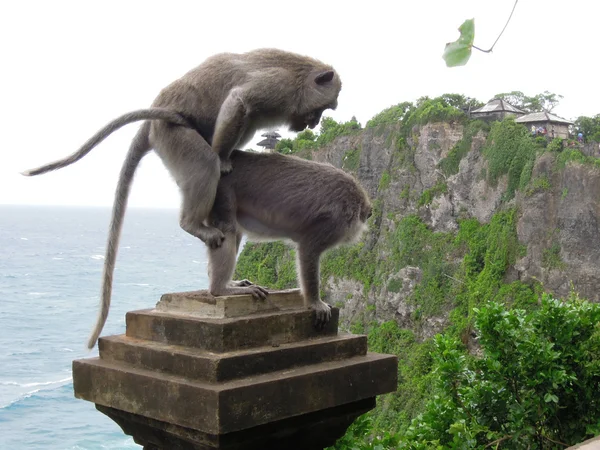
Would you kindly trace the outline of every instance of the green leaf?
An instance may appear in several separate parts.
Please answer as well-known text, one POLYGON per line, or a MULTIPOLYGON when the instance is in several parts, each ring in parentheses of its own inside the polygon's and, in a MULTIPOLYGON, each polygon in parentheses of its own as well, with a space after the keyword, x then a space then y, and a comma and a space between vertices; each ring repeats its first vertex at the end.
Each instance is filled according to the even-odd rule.
POLYGON ((551 402, 558 403, 558 399, 559 400, 557 396, 553 394, 547 393, 544 397, 545 402, 547 403, 551 402))
POLYGON ((447 43, 443 55, 443 59, 445 60, 448 67, 452 67, 464 65, 467 63, 471 55, 474 38, 474 19, 468 19, 459 27, 460 37, 455 42, 447 43))

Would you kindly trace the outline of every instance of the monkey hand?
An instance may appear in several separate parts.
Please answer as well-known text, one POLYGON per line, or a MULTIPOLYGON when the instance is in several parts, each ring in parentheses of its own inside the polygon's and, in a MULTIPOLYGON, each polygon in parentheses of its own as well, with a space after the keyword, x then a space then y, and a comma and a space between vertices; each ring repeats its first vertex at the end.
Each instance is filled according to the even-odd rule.
POLYGON ((230 159, 225 160, 221 159, 220 162, 220 171, 221 175, 225 175, 230 173, 233 169, 232 164, 230 159))
POLYGON ((331 306, 327 304, 321 300, 319 300, 310 306, 315 312, 315 326, 318 330, 322 330, 327 324, 330 320, 331 316, 331 306))

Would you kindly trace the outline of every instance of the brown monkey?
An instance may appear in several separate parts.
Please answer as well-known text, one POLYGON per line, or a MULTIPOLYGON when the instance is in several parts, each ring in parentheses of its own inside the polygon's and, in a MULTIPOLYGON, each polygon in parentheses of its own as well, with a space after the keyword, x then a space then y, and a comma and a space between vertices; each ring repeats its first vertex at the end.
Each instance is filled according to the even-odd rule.
POLYGON ((128 195, 136 168, 145 154, 154 149, 179 186, 183 198, 180 214, 180 225, 185 231, 202 240, 210 249, 222 245, 224 236, 221 231, 206 224, 206 220, 213 205, 220 174, 231 171, 230 152, 237 146, 244 146, 259 128, 286 123, 293 131, 301 131, 307 127, 314 128, 319 122, 324 109, 335 109, 341 86, 340 78, 332 67, 309 57, 273 49, 261 49, 242 54, 225 53, 213 56, 162 90, 150 109, 138 111, 121 117, 110 123, 74 154, 62 160, 25 172, 24 175, 36 175, 61 168, 79 160, 113 131, 129 122, 147 119, 154 121, 144 123, 133 140, 122 168, 116 192, 105 260, 100 317, 87 345, 92 348, 106 320, 110 300, 115 260, 128 195), (168 110, 176 116, 169 117, 168 110))
POLYGON ((341 170, 329 165, 278 154, 261 154, 234 150, 231 155, 233 170, 228 176, 221 178, 209 222, 226 235, 222 246, 208 249, 209 265, 210 293, 217 296, 250 293, 258 298, 266 298, 267 292, 264 288, 245 282, 231 282, 239 244, 243 233, 259 240, 272 240, 289 239, 297 245, 297 268, 301 287, 307 306, 315 310, 317 325, 322 327, 330 318, 330 307, 320 299, 319 272, 320 255, 326 250, 342 243, 351 242, 359 237, 372 210, 368 196, 354 178, 341 170))

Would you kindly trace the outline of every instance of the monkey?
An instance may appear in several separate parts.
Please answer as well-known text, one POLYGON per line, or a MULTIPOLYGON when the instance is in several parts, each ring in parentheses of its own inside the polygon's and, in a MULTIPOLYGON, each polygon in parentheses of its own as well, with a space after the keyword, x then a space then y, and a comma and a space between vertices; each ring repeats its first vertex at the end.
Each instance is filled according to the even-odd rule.
MULTIPOLYGON (((178 186, 182 197, 180 212, 180 228, 201 240, 210 248, 220 247, 226 237, 220 230, 207 224, 207 219, 214 203, 217 187, 221 175, 231 172, 230 154, 234 148, 244 146, 259 129, 277 125, 287 125, 290 130, 299 132, 307 127, 314 129, 318 124, 324 110, 336 108, 341 85, 340 77, 331 66, 309 57, 275 49, 260 49, 241 54, 225 53, 212 56, 161 91, 149 109, 137 111, 120 117, 107 125, 75 153, 63 159, 22 173, 28 176, 37 175, 65 167, 81 159, 112 132, 130 122, 145 120, 133 139, 122 167, 116 191, 106 252, 101 295, 101 311, 108 311, 112 288, 112 279, 119 240, 129 192, 137 166, 145 155, 153 148, 178 186), (168 110, 174 115, 168 118, 168 110)), ((90 349, 94 346, 107 317, 101 314, 87 344, 90 349)))
POLYGON ((234 150, 231 155, 232 172, 219 180, 213 208, 209 216, 209 223, 223 232, 226 238, 220 247, 208 248, 209 292, 214 296, 248 294, 263 300, 268 294, 267 289, 247 282, 231 282, 242 237, 245 233, 250 239, 259 241, 290 240, 295 244, 297 252, 297 272, 306 307, 316 311, 315 319, 317 328, 321 328, 331 319, 330 307, 320 299, 320 256, 327 250, 340 244, 355 242, 366 228, 366 222, 372 213, 372 207, 366 192, 353 177, 342 170, 326 164, 275 153, 256 153, 234 150))

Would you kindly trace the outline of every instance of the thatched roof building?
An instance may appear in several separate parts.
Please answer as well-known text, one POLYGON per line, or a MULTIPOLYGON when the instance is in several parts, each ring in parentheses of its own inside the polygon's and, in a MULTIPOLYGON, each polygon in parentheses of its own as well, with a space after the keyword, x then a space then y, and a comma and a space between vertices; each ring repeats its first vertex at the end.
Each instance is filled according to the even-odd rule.
POLYGON ((542 128, 546 130, 546 135, 551 138, 555 138, 556 137, 564 139, 569 138, 569 126, 574 124, 571 121, 564 119, 549 112, 544 111, 542 112, 537 112, 528 114, 517 118, 515 122, 523 124, 529 128, 534 127, 535 129, 542 128))
POLYGON ((525 114, 525 112, 513 106, 504 100, 502 99, 496 98, 491 100, 484 106, 475 110, 471 111, 470 116, 475 119, 490 120, 502 120, 506 117, 511 116, 519 117, 525 114))

